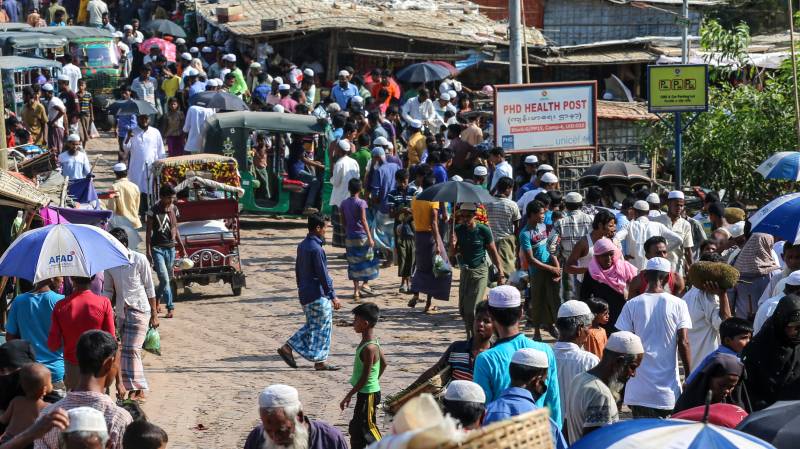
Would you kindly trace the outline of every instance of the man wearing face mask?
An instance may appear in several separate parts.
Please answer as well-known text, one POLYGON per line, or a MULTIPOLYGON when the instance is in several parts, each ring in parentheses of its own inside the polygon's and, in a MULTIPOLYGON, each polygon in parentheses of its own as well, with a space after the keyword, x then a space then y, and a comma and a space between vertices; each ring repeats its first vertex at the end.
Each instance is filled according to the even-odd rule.
MULTIPOLYGON (((487 405, 486 412, 483 422, 483 426, 496 422, 503 421, 522 414, 539 409, 535 401, 546 393, 547 387, 546 383, 549 365, 548 356, 545 352, 530 348, 522 348, 515 352, 509 364, 509 372, 511 379, 510 387, 503 391, 497 399, 487 405)), ((551 418, 551 432, 556 449, 568 447, 556 424, 551 418)))

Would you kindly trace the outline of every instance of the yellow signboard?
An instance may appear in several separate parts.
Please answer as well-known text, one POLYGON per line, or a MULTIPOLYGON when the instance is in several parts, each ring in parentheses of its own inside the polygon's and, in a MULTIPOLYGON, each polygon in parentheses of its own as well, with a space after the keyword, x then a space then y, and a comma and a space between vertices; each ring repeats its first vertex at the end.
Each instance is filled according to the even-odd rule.
POLYGON ((689 112, 708 111, 708 65, 658 65, 656 66, 648 66, 648 96, 650 112, 689 112))

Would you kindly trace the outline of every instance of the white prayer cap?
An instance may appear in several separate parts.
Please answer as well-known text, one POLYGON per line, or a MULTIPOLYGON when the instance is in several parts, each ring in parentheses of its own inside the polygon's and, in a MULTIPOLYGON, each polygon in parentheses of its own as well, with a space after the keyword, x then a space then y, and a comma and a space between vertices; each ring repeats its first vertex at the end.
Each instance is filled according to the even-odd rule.
POLYGON ((591 315, 592 313, 588 306, 585 302, 576 300, 570 300, 563 303, 559 308, 557 314, 557 318, 562 318, 580 316, 591 315))
POLYGON ((264 389, 259 395, 258 402, 260 408, 272 408, 297 407, 301 405, 298 392, 295 388, 284 384, 274 384, 264 389))
POLYGON ((451 179, 452 181, 456 181, 459 182, 463 181, 463 179, 462 177, 458 175, 454 175, 451 179))
POLYGON ((81 140, 79 135, 77 134, 71 133, 73 134, 69 134, 66 140, 68 141, 66 142, 80 142, 81 140))
POLYGON ((606 344, 605 349, 621 354, 637 355, 645 352, 639 336, 627 331, 618 331, 610 335, 606 344))
POLYGON ((129 24, 125 24, 127 25, 124 25, 123 29, 126 30, 133 30, 133 26, 129 24))
POLYGON ((202 53, 211 53, 214 51, 213 48, 207 46, 203 46, 201 50, 202 53))
POLYGON ((460 210, 471 211, 477 211, 477 204, 472 202, 465 202, 461 204, 459 208, 460 210))
POLYGON ((222 79, 218 78, 213 78, 217 87, 223 86, 224 83, 222 79))
POLYGON ((338 73, 338 77, 347 77, 351 74, 346 70, 340 70, 338 73))
POLYGON ((311 68, 307 68, 303 70, 304 77, 305 76, 312 77, 314 76, 314 72, 311 68))
POLYGON ((393 150, 394 149, 394 145, 390 142, 388 142, 387 145, 390 150, 393 150))
POLYGON ((481 166, 476 166, 473 171, 473 175, 476 176, 487 176, 488 174, 488 170, 485 166, 479 165, 481 166))
POLYGON ((273 112, 283 113, 285 112, 285 108, 281 105, 279 104, 277 104, 273 106, 273 112))
POLYGON ((642 200, 638 200, 634 202, 633 209, 645 212, 649 211, 649 205, 646 201, 642 200))
POLYGON ((670 262, 666 259, 661 257, 655 257, 648 260, 646 264, 645 270, 650 271, 659 271, 668 273, 672 271, 672 267, 670 262))
POLYGON ((112 168, 113 172, 117 173, 119 172, 123 172, 127 170, 127 167, 125 163, 120 162, 120 163, 115 164, 112 168))
POLYGON ((249 68, 254 69, 259 69, 261 68, 261 64, 258 62, 254 62, 250 64, 249 68))
POLYGON ((371 156, 374 157, 378 157, 382 159, 386 158, 385 157, 385 150, 381 147, 374 147, 371 151, 371 156))
POLYGON ((229 62, 236 62, 236 56, 233 54, 229 54, 231 53, 224 55, 222 59, 229 62))
POLYGON ((351 103, 363 104, 364 102, 364 101, 363 97, 356 95, 351 98, 351 103))
POLYGON ((527 155, 524 161, 525 164, 534 164, 538 163, 538 157, 535 155, 527 155))
POLYGON ((566 203, 570 203, 575 204, 582 203, 583 199, 581 194, 577 192, 569 192, 565 197, 564 199, 566 203))
POLYGON ((481 386, 474 382, 466 380, 453 380, 448 386, 445 394, 444 399, 450 401, 463 402, 482 403, 482 404, 486 402, 486 396, 481 386))
POLYGON ((408 121, 409 126, 410 126, 413 128, 418 129, 422 128, 422 123, 420 120, 416 119, 412 119, 408 121))
POLYGON ((231 71, 231 70, 227 68, 225 68, 220 71, 220 77, 224 79, 227 74, 232 72, 231 71))
POLYGON ((200 50, 196 47, 192 47, 189 49, 189 53, 198 53, 199 51, 200 50))
POLYGON ((70 81, 70 77, 64 74, 60 74, 57 78, 58 81, 70 81))
POLYGON ((198 43, 203 43, 207 41, 205 37, 204 36, 200 36, 196 38, 195 42, 198 43))
POLYGON ((648 203, 655 204, 660 204, 660 199, 658 194, 656 193, 652 193, 647 196, 646 200, 648 203))
POLYGON ((44 91, 53 91, 54 89, 51 83, 45 83, 42 87, 41 89, 44 91))
POLYGON ((192 67, 188 67, 184 72, 184 76, 189 77, 194 76, 198 76, 199 74, 198 70, 197 70, 192 67))
POLYGON ((273 78, 273 82, 280 84, 283 84, 283 80, 282 77, 278 76, 278 77, 273 78))
POLYGON ((184 38, 177 38, 175 42, 176 46, 177 45, 185 44, 186 42, 184 38))
POLYGON ((552 172, 554 170, 552 166, 548 164, 542 164, 537 168, 537 172, 546 171, 552 172))
POLYGON ((108 433, 108 428, 103 413, 95 408, 89 407, 77 407, 72 409, 68 410, 69 424, 67 428, 62 432, 66 433, 79 432, 79 431, 108 433))
POLYGON ((451 98, 449 94, 450 93, 446 93, 446 92, 441 94, 439 99, 442 100, 446 101, 450 101, 450 97, 451 98))
POLYGON ((343 139, 338 141, 338 145, 340 149, 346 152, 349 152, 351 148, 351 147, 350 143, 346 140, 343 139))
POLYGON ((212 79, 207 80, 206 84, 207 86, 208 87, 217 87, 221 86, 221 82, 220 84, 217 79, 212 78, 212 79))
POLYGON ((115 38, 120 38, 124 37, 124 35, 123 33, 119 31, 115 31, 112 35, 115 38))
POLYGON ((500 285, 489 290, 488 299, 489 306, 499 308, 513 308, 521 306, 521 296, 519 290, 515 287, 508 285, 500 285))
POLYGON ((677 199, 685 199, 684 193, 681 191, 670 191, 668 195, 668 200, 677 199))
POLYGON ((558 181, 558 177, 554 174, 552 172, 548 172, 543 175, 542 175, 541 179, 542 183, 548 184, 553 183, 557 183, 558 181))
POLYGON ((285 84, 281 84, 278 86, 278 90, 281 91, 287 90, 291 90, 291 87, 287 84, 283 83, 285 84))
POLYGON ((340 108, 339 104, 334 102, 334 103, 329 104, 326 108, 327 111, 331 113, 333 113, 341 111, 341 106, 340 108))
POLYGON ((731 235, 731 238, 736 238, 740 237, 744 235, 745 223, 744 221, 741 221, 728 226, 727 229, 731 235))
POLYGON ((390 143, 389 142, 385 137, 381 136, 380 136, 373 141, 373 145, 380 146, 386 146, 390 143))
POLYGON ((514 364, 527 366, 535 368, 548 368, 549 364, 547 355, 545 352, 531 348, 523 348, 516 351, 513 355, 511 361, 514 364))
POLYGON ((787 279, 785 283, 788 285, 795 286, 800 286, 800 270, 791 273, 786 279, 787 279))

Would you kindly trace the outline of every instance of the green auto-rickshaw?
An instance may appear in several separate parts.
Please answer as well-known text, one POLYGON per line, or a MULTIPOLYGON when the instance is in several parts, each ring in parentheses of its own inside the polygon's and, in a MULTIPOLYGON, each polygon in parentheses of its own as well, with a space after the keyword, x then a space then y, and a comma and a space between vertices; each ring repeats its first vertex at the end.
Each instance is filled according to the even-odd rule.
POLYGON ((315 200, 316 208, 326 215, 330 214, 329 200, 332 189, 330 181, 331 169, 328 146, 332 138, 332 131, 329 124, 312 116, 270 112, 239 111, 218 113, 208 119, 203 152, 230 156, 237 159, 241 178, 241 185, 246 192, 239 202, 243 212, 258 214, 282 216, 298 216, 302 214, 306 196, 306 190, 299 181, 289 179, 286 173, 288 149, 301 143, 307 152, 313 152, 315 160, 325 163, 324 173, 316 175, 321 183, 319 198, 315 200), (253 165, 253 146, 256 132, 268 133, 272 140, 272 150, 268 159, 268 186, 263 185, 256 175, 256 171, 253 165))
POLYGON ((49 71, 52 77, 57 77, 61 69, 61 64, 56 61, 49 59, 18 56, 0 56, 0 73, 2 73, 2 80, 5 108, 12 111, 16 114, 20 114, 24 103, 22 92, 25 87, 30 86, 36 83, 34 68, 40 72, 49 71))

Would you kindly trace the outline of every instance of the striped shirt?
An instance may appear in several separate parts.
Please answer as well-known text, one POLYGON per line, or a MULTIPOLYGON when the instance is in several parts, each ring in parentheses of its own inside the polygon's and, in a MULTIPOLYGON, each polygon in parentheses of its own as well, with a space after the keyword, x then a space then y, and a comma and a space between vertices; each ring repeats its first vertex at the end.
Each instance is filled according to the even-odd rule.
MULTIPOLYGON (((133 420, 129 412, 119 406, 106 394, 88 391, 69 391, 65 398, 46 407, 40 412, 40 416, 44 416, 57 408, 68 410, 79 407, 91 407, 103 413, 109 431, 110 449, 122 449, 122 439, 126 428, 133 420)), ((35 441, 33 449, 59 449, 59 429, 53 428, 44 437, 35 441)))
POLYGON ((451 380, 465 380, 472 381, 473 377, 474 357, 472 357, 472 339, 468 339, 470 340, 453 342, 448 348, 446 352, 448 365, 451 370, 451 380))
POLYGON ((592 231, 592 226, 593 218, 584 212, 579 210, 571 211, 565 211, 565 216, 554 224, 554 230, 560 240, 560 250, 561 256, 565 259, 569 258, 574 247, 580 239, 592 231))
POLYGON ((495 239, 497 240, 514 235, 514 223, 520 220, 521 216, 519 208, 515 202, 505 197, 497 197, 495 202, 486 203, 485 206, 487 212, 489 225, 495 239))

